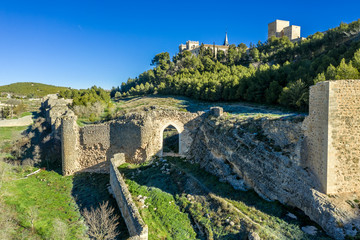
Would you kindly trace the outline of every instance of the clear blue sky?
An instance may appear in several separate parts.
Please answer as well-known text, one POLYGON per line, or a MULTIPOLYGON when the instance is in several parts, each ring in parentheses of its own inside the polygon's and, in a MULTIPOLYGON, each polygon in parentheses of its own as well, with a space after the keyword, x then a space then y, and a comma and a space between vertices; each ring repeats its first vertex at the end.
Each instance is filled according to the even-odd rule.
POLYGON ((42 1, 34 0, 0 0, 0 85, 28 81, 78 88, 86 88, 96 85, 107 89, 119 85, 129 77, 134 77, 150 68, 149 64, 155 54, 166 51, 172 56, 178 51, 178 45, 189 40, 196 40, 206 43, 222 44, 227 28, 230 44, 257 42, 266 40, 268 23, 276 19, 289 20, 290 24, 302 26, 302 36, 307 36, 318 31, 323 31, 339 25, 341 21, 348 23, 360 18, 360 0, 340 1, 319 0, 287 1, 250 1, 178 1, 131 1, 51 0, 42 1))

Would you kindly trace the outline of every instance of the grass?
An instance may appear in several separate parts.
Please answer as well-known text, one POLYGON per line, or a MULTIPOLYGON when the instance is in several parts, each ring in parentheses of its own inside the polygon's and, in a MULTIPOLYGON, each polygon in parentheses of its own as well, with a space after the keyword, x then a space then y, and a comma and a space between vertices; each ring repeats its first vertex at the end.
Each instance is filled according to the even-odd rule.
POLYGON ((69 88, 63 87, 59 87, 51 85, 29 82, 17 82, 19 83, 15 83, 7 85, 0 86, 0 93, 3 92, 17 94, 15 95, 27 96, 42 97, 47 95, 57 93, 61 90, 65 90, 69 88))
POLYGON ((185 239, 195 239, 196 234, 191 225, 191 222, 187 213, 182 212, 179 206, 175 202, 174 196, 157 188, 138 185, 135 181, 128 180, 126 181, 133 196, 146 196, 145 204, 141 204, 138 200, 138 207, 142 208, 141 213, 142 216, 149 228, 149 239, 176 239, 180 240, 185 239))
MULTIPOLYGON (((13 167, 12 170, 7 172, 6 178, 2 180, 2 186, 0 190, 0 194, 7 208, 12 209, 15 213, 15 217, 16 227, 13 238, 22 237, 19 239, 60 239, 60 236, 64 236, 64 239, 86 239, 86 228, 78 208, 71 194, 72 188, 72 177, 64 177, 52 171, 42 171, 38 174, 22 179, 25 175, 37 169, 30 167, 26 168, 18 167, 13 167)), ((4 208, 0 211, 6 211, 4 208)))
MULTIPOLYGON (((256 231, 262 239, 329 239, 324 232, 301 211, 282 205, 278 202, 267 202, 251 190, 246 192, 235 190, 229 184, 220 182, 216 177, 202 170, 198 164, 191 164, 178 158, 167 157, 165 161, 157 160, 147 164, 139 165, 124 164, 119 169, 124 175, 130 191, 140 208, 140 212, 149 227, 149 231, 157 233, 166 227, 165 232, 170 232, 171 227, 165 224, 170 221, 162 217, 175 214, 182 216, 186 213, 193 229, 196 233, 196 239, 245 239, 249 231, 256 231), (301 226, 314 225, 320 230, 316 236, 310 236, 302 231, 301 226), (147 196, 145 203, 148 207, 144 208, 138 198, 139 195, 147 196), (151 211, 154 207, 161 206, 164 212, 151 211), (290 212, 296 215, 298 219, 292 219, 286 215, 290 212), (167 207, 172 200, 175 206, 171 209, 167 207)), ((151 234, 151 239, 159 239, 159 236, 151 234)))
POLYGON ((12 142, 13 142, 19 138, 20 138, 22 132, 28 128, 27 126, 23 126, 19 127, 0 127, 0 160, 4 157, 10 157, 10 150, 12 146, 12 142))
POLYGON ((23 117, 28 116, 33 114, 30 112, 24 112, 20 114, 20 118, 23 117))

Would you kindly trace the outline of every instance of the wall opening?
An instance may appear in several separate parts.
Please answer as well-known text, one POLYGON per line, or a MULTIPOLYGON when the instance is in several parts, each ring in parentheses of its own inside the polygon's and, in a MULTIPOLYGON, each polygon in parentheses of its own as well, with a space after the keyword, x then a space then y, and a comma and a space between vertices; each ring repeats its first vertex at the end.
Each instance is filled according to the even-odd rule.
POLYGON ((163 132, 163 155, 170 154, 179 154, 180 137, 179 134, 180 134, 176 128, 172 125, 170 125, 166 127, 163 132))

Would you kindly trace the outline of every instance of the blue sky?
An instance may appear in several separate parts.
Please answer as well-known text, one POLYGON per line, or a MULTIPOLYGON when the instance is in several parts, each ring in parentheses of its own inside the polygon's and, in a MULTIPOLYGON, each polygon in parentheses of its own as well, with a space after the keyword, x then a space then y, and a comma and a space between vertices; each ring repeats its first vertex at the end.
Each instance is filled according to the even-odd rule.
POLYGON ((171 56, 177 53, 179 44, 191 39, 206 43, 222 44, 227 29, 230 43, 238 44, 242 42, 248 44, 266 40, 268 23, 276 19, 289 20, 290 24, 302 26, 302 37, 337 26, 342 22, 349 23, 359 18, 360 1, 325 1, 321 0, 285 1, 234 1, 112 1, 108 0, 96 1, 59 0, 33 1, 1 0, 0 5, 0 85, 29 81, 76 88, 86 88, 96 85, 107 89, 119 85, 129 77, 135 77, 151 67, 150 62, 155 54, 167 51, 171 56))

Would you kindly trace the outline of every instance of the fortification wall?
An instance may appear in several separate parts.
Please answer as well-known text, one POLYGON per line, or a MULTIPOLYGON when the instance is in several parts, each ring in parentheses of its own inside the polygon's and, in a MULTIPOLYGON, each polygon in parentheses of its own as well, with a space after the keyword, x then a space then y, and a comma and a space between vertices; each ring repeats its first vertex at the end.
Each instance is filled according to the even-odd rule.
MULTIPOLYGON (((76 143, 73 148, 68 148, 63 151, 64 155, 72 156, 72 151, 76 151, 77 159, 71 158, 73 169, 68 168, 63 170, 63 174, 71 174, 78 171, 108 172, 109 168, 109 160, 117 153, 121 152, 125 154, 125 158, 127 162, 136 163, 141 163, 147 160, 152 156, 157 154, 161 156, 163 140, 162 137, 164 129, 171 124, 178 129, 180 137, 180 155, 185 156, 190 148, 195 132, 199 125, 200 121, 199 117, 202 113, 195 114, 170 110, 158 109, 154 111, 147 111, 129 114, 112 121, 100 124, 89 125, 79 128, 72 127, 72 134, 64 133, 62 140, 67 146, 67 142, 76 143)), ((64 156, 63 160, 68 162, 68 157, 64 156)), ((77 125, 75 119, 73 124, 77 125)))
POLYGON ((321 186, 319 190, 327 194, 332 194, 348 192, 357 192, 360 190, 359 186, 360 174, 360 93, 360 80, 339 80, 335 81, 328 81, 322 82, 310 88, 310 103, 309 114, 304 123, 308 155, 305 165, 309 167, 317 177, 321 186))
POLYGON ((125 163, 125 156, 122 152, 114 155, 110 162, 110 183, 114 196, 121 211, 122 216, 127 226, 131 239, 142 240, 148 240, 148 227, 145 223, 141 217, 137 208, 133 201, 130 193, 127 187, 125 182, 117 168, 120 164, 125 163))
POLYGON ((331 193, 346 192, 356 192, 360 190, 360 133, 360 80, 342 80, 338 81, 329 81, 329 104, 328 149, 328 187, 327 192, 331 193))
POLYGON ((323 82, 315 87, 310 87, 309 106, 309 116, 305 119, 304 124, 306 140, 307 156, 304 163, 304 167, 309 167, 312 171, 317 177, 317 179, 320 184, 320 190, 326 193, 327 185, 327 181, 328 169, 327 158, 328 154, 327 150, 328 134, 328 119, 329 97, 328 93, 329 89, 329 82, 323 82))

